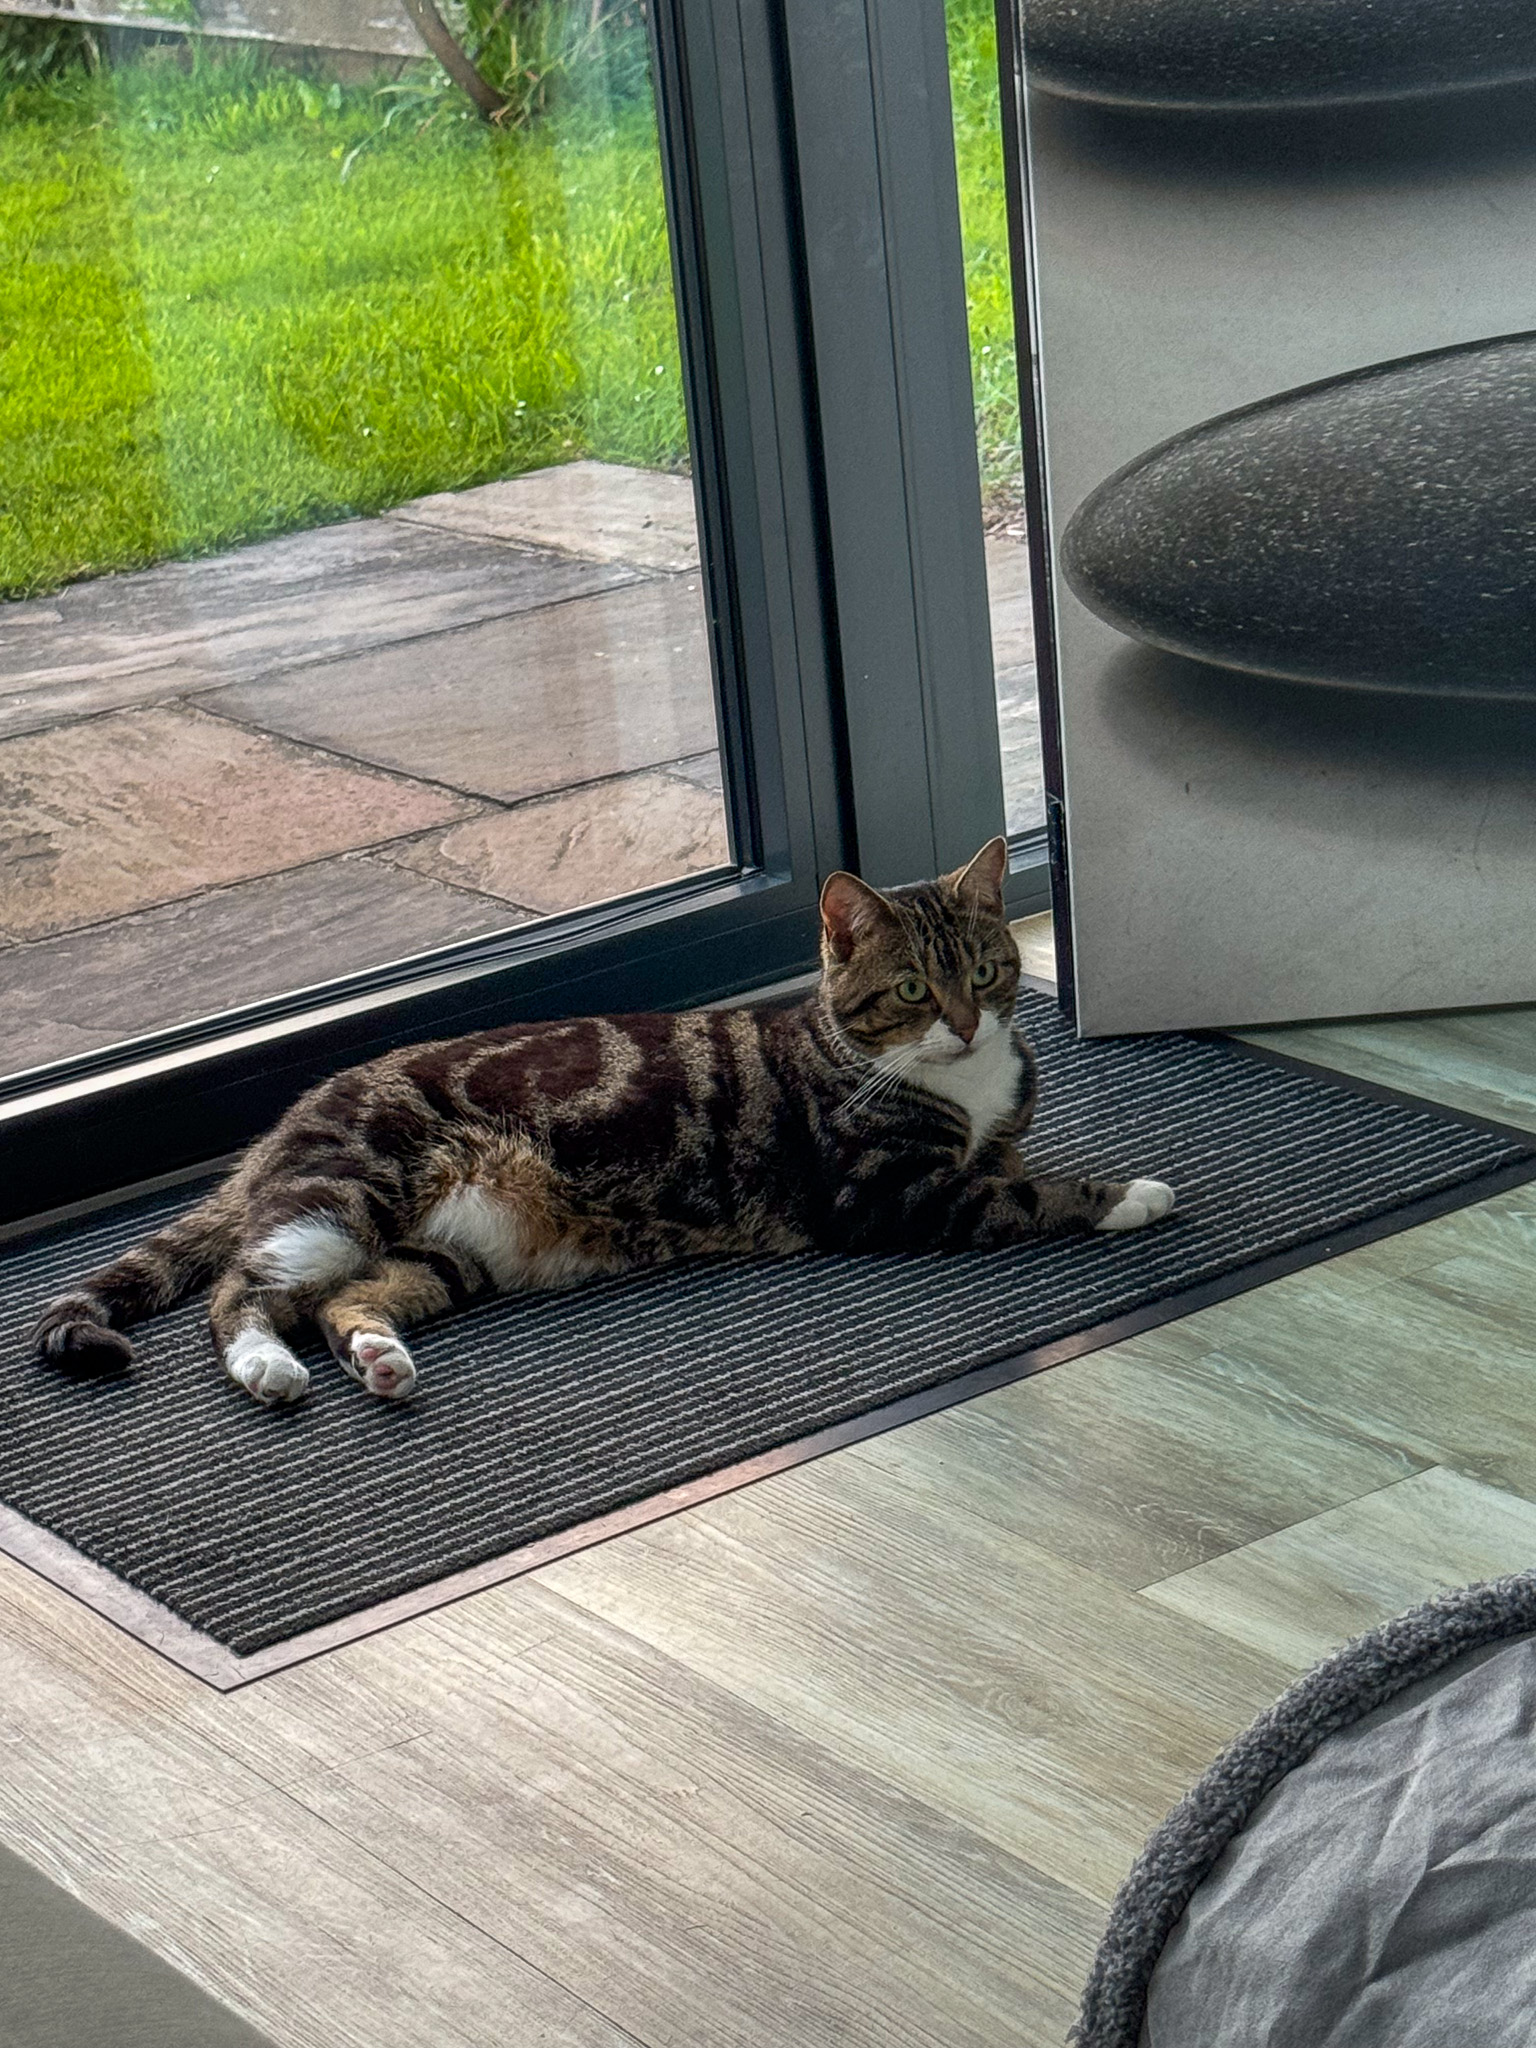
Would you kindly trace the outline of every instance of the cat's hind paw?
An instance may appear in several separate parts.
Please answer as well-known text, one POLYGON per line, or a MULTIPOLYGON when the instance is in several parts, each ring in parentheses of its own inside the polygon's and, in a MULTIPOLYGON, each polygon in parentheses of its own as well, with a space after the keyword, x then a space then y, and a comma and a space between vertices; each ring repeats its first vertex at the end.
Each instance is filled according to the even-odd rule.
POLYGON ((1120 1199, 1096 1225, 1098 1232, 1115 1232, 1136 1229, 1159 1220, 1173 1210, 1176 1198, 1174 1190, 1167 1184, 1154 1179, 1140 1178, 1129 1183, 1120 1199))
POLYGON ((308 1370, 286 1345, 271 1335, 248 1333, 234 1339, 227 1350, 224 1362, 229 1376, 263 1405, 286 1405, 300 1400, 309 1389, 310 1377, 308 1370))
POLYGON ((403 1399, 414 1391, 417 1376, 414 1362, 405 1346, 392 1333, 354 1332, 349 1339, 346 1356, 342 1360, 346 1370, 372 1394, 384 1399, 403 1399))

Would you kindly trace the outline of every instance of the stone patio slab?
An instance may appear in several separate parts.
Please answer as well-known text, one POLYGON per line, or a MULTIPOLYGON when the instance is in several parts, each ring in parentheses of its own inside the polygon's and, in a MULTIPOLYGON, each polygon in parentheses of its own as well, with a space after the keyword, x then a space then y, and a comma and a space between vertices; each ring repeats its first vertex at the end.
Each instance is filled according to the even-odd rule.
POLYGON ((723 806, 723 771, 720 756, 716 749, 706 753, 666 763, 666 772, 670 775, 681 777, 710 792, 723 806))
POLYGON ((139 912, 87 930, 0 950, 0 1011, 6 1021, 0 1047, 8 1074, 157 1030, 328 981, 523 923, 525 914, 506 903, 450 888, 366 854, 348 855, 139 912))
POLYGON ((1045 818, 1044 791, 1033 612, 1028 552, 1022 541, 989 534, 985 545, 1007 831, 1011 836, 1042 828, 1045 818))
POLYGON ((335 760, 180 706, 133 711, 0 742, 0 937, 34 939, 329 855, 360 848, 472 814, 477 806, 457 796, 335 760))
POLYGON ((660 571, 686 571, 700 564, 693 486, 689 477, 582 459, 506 481, 424 497, 396 508, 392 518, 435 525, 462 533, 565 550, 584 557, 629 563, 660 571))
MULTIPOLYGON (((729 859, 691 483, 686 478, 584 461, 188 563, 76 585, 50 598, 0 607, 0 1068, 40 1063, 370 966, 724 865, 729 859)), ((986 551, 1009 830, 1043 821, 1028 555, 1019 541, 993 534, 986 551)))
POLYGON ((48 598, 6 605, 0 640, 0 695, 105 681, 171 665, 185 667, 205 687, 519 612, 632 582, 639 572, 617 563, 475 539, 434 527, 384 519, 347 522, 250 546, 202 561, 167 563, 143 572, 82 581, 48 598))
POLYGON ((46 683, 0 696, 0 739, 47 729, 72 720, 114 710, 169 701, 207 687, 206 671, 178 664, 125 673, 104 675, 62 684, 46 683))
POLYGON ((389 851, 388 859, 451 883, 484 891, 546 914, 569 911, 727 864, 730 856, 721 797, 684 778, 652 770, 482 817, 389 851))
POLYGON ((994 665, 999 672, 1035 664, 1035 641, 1028 550, 1022 543, 990 535, 986 541, 986 558, 994 665))
POLYGON ((456 889, 367 855, 349 855, 167 904, 82 931, 0 951, 0 1062, 8 1073, 122 1042, 172 1024, 201 1018, 516 925, 526 916, 506 903, 456 889))
POLYGON ((335 749, 348 756, 508 802, 713 749, 717 734, 700 580, 669 577, 344 660, 210 692, 197 701, 263 729, 335 749))
POLYGON ((1036 670, 1031 666, 997 672, 996 685, 1005 805, 1006 829, 1011 836, 1042 828, 1045 822, 1045 800, 1036 670))

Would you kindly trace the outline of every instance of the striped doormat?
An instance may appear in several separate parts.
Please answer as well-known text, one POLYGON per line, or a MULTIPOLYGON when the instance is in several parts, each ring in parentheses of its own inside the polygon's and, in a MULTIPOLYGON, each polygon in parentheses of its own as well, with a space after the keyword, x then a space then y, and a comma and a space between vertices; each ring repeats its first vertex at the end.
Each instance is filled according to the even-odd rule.
POLYGON ((1040 1057, 1041 1109, 1030 1153, 1043 1169, 1170 1179, 1181 1197, 1175 1218, 1141 1234, 1064 1237, 986 1255, 718 1262, 487 1303, 415 1334, 421 1391, 402 1406, 372 1401, 315 1348, 313 1393, 297 1410, 263 1410, 225 1380, 212 1359, 200 1302, 143 1327, 136 1369, 121 1381, 72 1383, 30 1359, 24 1335, 41 1301, 196 1198, 197 1186, 141 1198, 0 1248, 0 1543, 218 1684, 231 1684, 635 1521, 1150 1325, 1536 1175, 1536 1138, 1210 1037, 1077 1042, 1046 997, 1024 994, 1020 1018, 1040 1057))

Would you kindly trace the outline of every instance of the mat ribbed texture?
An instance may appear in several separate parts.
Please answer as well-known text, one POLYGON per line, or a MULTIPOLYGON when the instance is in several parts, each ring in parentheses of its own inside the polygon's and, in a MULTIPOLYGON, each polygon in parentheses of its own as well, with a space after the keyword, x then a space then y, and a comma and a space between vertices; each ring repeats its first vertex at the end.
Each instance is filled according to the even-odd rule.
POLYGON ((141 1328, 135 1372, 120 1382, 72 1383, 28 1359, 23 1333, 46 1297, 189 1204, 197 1190, 141 1199, 0 1251, 0 1498, 238 1653, 249 1652, 980 1367, 1119 1318, 1345 1228, 1527 1162, 1536 1177, 1536 1145, 1427 1106, 1375 1098, 1327 1075, 1268 1062, 1229 1040, 1182 1037, 1078 1043, 1044 997, 1025 995, 1020 1018, 1040 1057, 1042 1105, 1029 1153, 1040 1168, 1169 1178, 1180 1192, 1180 1213, 1146 1233, 1064 1237, 1000 1253, 902 1259, 801 1258, 677 1267, 555 1295, 502 1298, 414 1334, 421 1391, 400 1407, 372 1400, 319 1351, 305 1350, 316 1376, 309 1401, 294 1410, 263 1410, 225 1379, 212 1358, 201 1301, 141 1328))

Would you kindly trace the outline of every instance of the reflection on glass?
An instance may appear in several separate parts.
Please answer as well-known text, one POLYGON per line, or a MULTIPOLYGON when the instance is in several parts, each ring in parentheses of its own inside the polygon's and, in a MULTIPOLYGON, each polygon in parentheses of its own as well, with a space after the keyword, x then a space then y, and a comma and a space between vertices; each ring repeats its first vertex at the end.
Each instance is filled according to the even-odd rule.
POLYGON ((645 20, 635 0, 472 0, 441 10, 489 91, 493 120, 371 0, 268 0, 294 46, 321 32, 353 45, 278 57, 247 41, 93 29, 84 0, 69 25, 0 14, 0 1015, 0 1069, 13 1072, 728 862, 645 20))
POLYGON ((1043 827, 1044 805, 1033 628, 1025 539, 1020 422, 1000 118, 994 0, 947 0, 947 26, 977 425, 1008 832, 1013 836, 1043 827))

